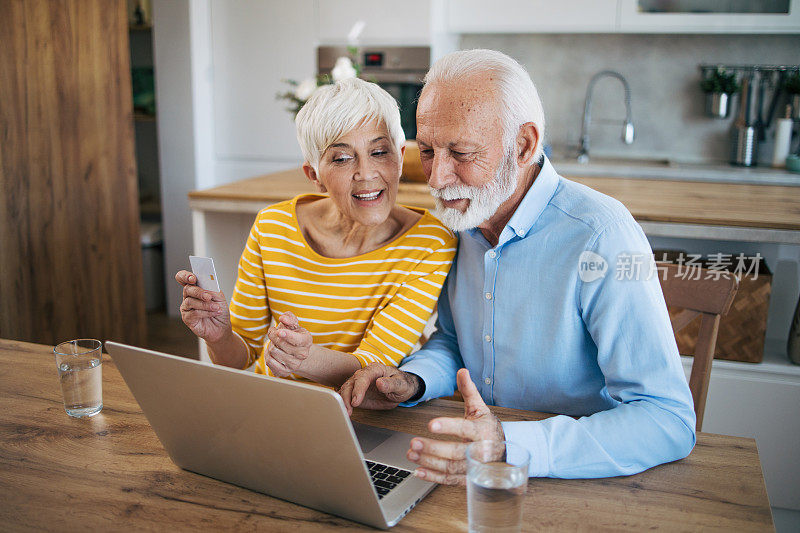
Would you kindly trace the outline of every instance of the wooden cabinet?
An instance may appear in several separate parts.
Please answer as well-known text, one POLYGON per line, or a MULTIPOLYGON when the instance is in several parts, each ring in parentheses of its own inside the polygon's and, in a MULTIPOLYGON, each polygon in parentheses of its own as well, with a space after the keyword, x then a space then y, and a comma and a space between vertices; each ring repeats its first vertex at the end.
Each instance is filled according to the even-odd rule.
POLYGON ((0 283, 0 337, 50 344, 83 336, 139 343, 144 340, 144 304, 139 239, 139 216, 134 151, 126 5, 123 0, 65 0, 58 2, 42 0, 0 0, 0 96, 0 283))

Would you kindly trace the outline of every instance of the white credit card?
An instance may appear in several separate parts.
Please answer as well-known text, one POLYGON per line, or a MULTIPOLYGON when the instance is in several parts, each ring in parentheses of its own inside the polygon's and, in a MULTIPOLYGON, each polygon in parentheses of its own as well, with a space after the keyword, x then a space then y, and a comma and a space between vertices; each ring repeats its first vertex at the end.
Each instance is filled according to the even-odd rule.
POLYGON ((218 279, 212 258, 199 256, 189 256, 192 271, 197 279, 197 285, 202 289, 216 292, 220 291, 218 279))

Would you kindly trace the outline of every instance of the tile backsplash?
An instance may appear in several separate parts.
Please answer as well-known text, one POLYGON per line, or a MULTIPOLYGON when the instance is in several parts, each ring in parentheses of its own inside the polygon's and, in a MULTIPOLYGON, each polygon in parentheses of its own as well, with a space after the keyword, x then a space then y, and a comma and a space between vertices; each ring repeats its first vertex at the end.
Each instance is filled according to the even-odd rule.
MULTIPOLYGON (((619 71, 631 85, 633 121, 636 129, 635 143, 625 146, 620 139, 625 110, 622 85, 616 80, 604 77, 594 88, 591 131, 591 154, 619 157, 664 158, 685 162, 728 161, 730 154, 730 128, 738 107, 738 98, 734 99, 731 118, 719 121, 704 115, 704 95, 699 87, 700 63, 755 64, 800 64, 800 35, 688 35, 614 34, 529 34, 523 35, 462 35, 460 48, 489 48, 503 51, 518 60, 530 72, 542 98, 547 120, 547 142, 551 143, 556 154, 575 149, 579 139, 585 93, 590 78, 598 71, 606 69, 619 71)), ((762 148, 761 161, 770 161, 772 127, 762 148)))

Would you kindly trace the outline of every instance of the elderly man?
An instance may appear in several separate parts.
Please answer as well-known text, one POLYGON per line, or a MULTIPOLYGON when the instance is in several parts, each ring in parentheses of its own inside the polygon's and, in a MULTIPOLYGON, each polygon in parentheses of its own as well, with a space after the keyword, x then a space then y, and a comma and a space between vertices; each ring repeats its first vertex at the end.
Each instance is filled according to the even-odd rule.
POLYGON ((451 394, 456 384, 466 402, 464 419, 438 418, 428 423, 431 432, 460 438, 462 442, 414 438, 407 456, 419 465, 416 476, 441 483, 465 483, 465 443, 481 439, 512 440, 525 446, 531 454, 530 475, 569 478, 627 475, 688 455, 695 443, 695 415, 657 277, 647 272, 652 251, 640 227, 620 202, 559 176, 541 150, 545 124, 540 100, 530 77, 518 63, 498 51, 476 50, 452 53, 438 61, 429 72, 417 107, 418 139, 425 174, 437 204, 437 216, 460 235, 458 255, 439 301, 438 330, 420 351, 408 357, 399 369, 373 364, 355 373, 340 390, 347 406, 385 409, 451 394), (485 405, 489 404, 561 414, 542 421, 499 423, 485 405), (637 257, 641 272, 620 272, 613 266, 637 257))

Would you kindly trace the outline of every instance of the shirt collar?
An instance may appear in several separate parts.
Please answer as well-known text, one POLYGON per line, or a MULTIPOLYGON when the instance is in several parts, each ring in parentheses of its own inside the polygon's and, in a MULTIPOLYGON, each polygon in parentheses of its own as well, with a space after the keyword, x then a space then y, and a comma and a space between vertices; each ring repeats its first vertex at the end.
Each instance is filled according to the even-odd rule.
MULTIPOLYGON (((558 186, 559 176, 546 156, 542 156, 541 169, 534 182, 520 203, 509 221, 502 231, 498 241, 498 246, 502 245, 516 236, 522 238, 526 236, 550 201, 558 186)), ((485 242, 485 239, 478 228, 472 228, 463 232, 485 242)))
POLYGON ((514 235, 522 238, 526 236, 549 203, 558 186, 559 177, 554 168, 547 157, 543 155, 543 161, 541 169, 532 185, 524 197, 501 234, 500 242, 505 242, 514 235))

